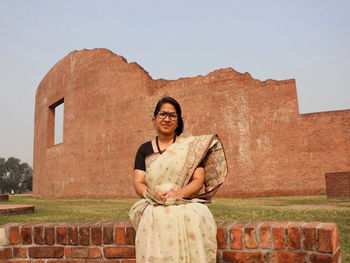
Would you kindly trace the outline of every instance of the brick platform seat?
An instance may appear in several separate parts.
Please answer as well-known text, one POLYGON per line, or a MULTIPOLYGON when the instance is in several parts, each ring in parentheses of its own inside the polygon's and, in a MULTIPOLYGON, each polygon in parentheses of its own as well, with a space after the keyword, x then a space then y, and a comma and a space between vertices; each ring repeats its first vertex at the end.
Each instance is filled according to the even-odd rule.
MULTIPOLYGON (((46 263, 135 263, 135 232, 129 222, 98 222, 96 223, 56 223, 34 224, 17 224, 12 223, 0 226, 0 262, 23 263, 37 262, 46 263)), ((217 236, 218 246, 217 263, 228 262, 253 262, 257 263, 262 262, 272 263, 279 262, 291 262, 295 263, 302 262, 314 263, 318 262, 340 262, 339 235, 337 225, 333 223, 277 222, 244 223, 239 222, 224 222, 217 223, 218 229, 217 236)))
POLYGON ((35 206, 34 205, 18 204, 0 204, 0 215, 3 214, 16 214, 29 213, 33 213, 34 211, 35 206))
POLYGON ((0 194, 0 202, 5 202, 9 201, 9 195, 7 194, 0 194))

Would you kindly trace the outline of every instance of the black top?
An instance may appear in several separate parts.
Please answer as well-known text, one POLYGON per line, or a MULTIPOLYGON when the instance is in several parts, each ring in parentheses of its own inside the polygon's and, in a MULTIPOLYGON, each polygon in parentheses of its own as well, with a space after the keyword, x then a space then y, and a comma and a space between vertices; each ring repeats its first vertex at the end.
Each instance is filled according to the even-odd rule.
MULTIPOLYGON (((146 157, 154 152, 151 141, 148 141, 140 146, 136 154, 134 167, 134 171, 136 169, 146 171, 146 167, 145 162, 146 157)), ((200 167, 205 167, 204 161, 203 161, 197 166, 200 167)))

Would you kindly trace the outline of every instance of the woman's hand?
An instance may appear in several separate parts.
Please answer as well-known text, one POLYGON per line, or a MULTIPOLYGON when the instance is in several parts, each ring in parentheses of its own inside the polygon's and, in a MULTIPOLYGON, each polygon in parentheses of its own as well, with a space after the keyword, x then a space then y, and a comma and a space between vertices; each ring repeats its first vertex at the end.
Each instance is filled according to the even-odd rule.
POLYGON ((154 191, 149 188, 148 187, 149 192, 157 199, 161 201, 165 202, 166 200, 164 193, 165 192, 158 192, 154 191))
POLYGON ((175 191, 174 190, 165 192, 162 193, 165 199, 172 198, 182 198, 184 197, 181 191, 179 190, 175 191))

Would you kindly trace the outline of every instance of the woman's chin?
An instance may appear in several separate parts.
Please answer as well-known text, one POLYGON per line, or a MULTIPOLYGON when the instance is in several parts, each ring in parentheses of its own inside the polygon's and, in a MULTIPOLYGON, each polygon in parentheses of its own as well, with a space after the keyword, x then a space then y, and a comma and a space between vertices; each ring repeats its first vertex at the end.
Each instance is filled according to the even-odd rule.
POLYGON ((164 129, 159 129, 159 133, 165 135, 170 135, 174 134, 174 130, 170 129, 166 129, 162 128, 164 129))

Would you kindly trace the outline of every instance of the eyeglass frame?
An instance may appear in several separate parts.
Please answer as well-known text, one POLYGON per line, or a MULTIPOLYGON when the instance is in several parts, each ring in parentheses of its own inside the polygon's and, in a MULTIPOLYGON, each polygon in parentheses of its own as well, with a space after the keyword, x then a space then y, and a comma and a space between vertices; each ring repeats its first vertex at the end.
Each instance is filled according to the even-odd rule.
POLYGON ((174 112, 160 111, 158 112, 157 113, 157 117, 162 120, 166 119, 168 116, 170 120, 173 121, 177 121, 178 119, 178 114, 174 112), (161 113, 165 113, 167 115, 163 118, 162 118, 158 115, 161 113), (171 116, 172 113, 174 118, 175 116, 175 118, 174 120, 171 116))

